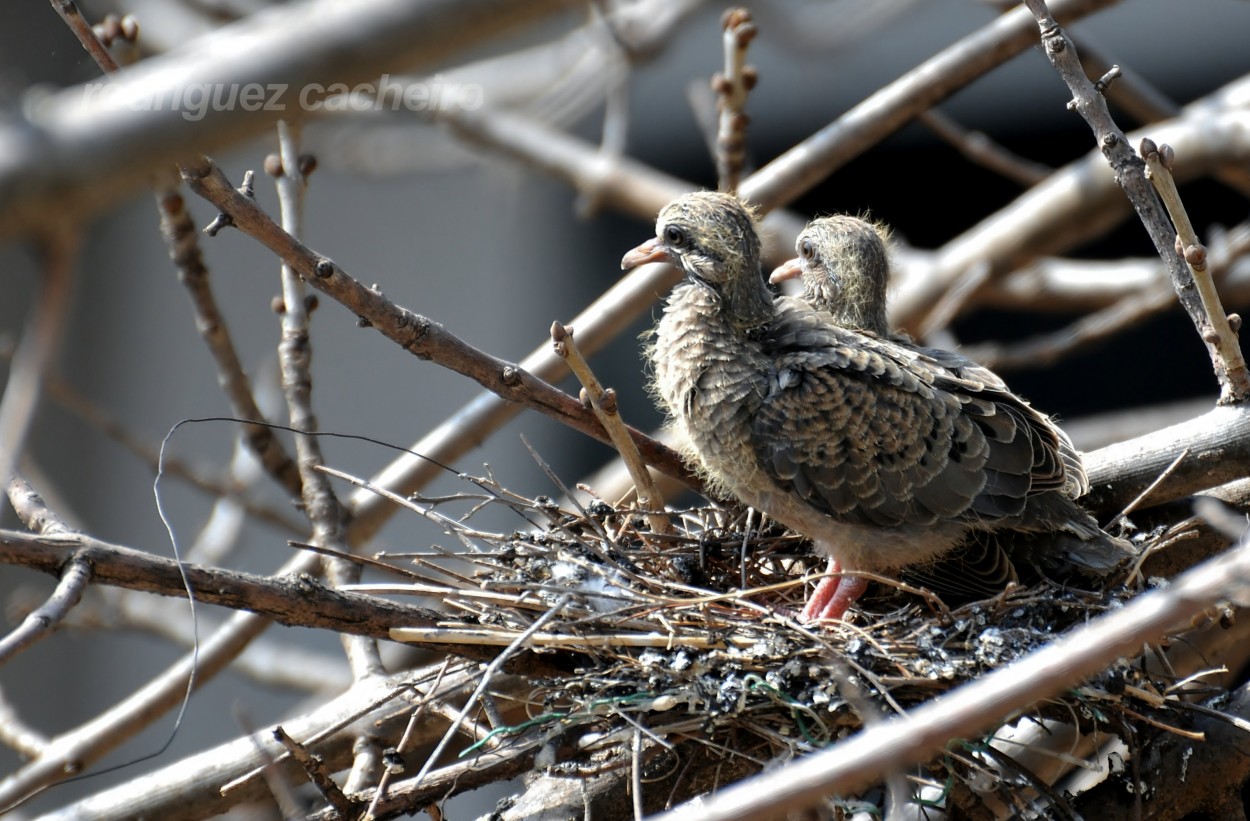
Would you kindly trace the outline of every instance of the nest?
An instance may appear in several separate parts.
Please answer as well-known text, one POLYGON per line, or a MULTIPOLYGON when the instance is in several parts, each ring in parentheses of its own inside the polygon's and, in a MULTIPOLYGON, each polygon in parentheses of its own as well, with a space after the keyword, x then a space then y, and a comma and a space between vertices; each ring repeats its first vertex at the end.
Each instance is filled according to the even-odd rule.
MULTIPOLYGON (((1014 587, 991 599, 949 607, 930 592, 881 583, 845 621, 815 629, 797 620, 811 575, 825 566, 805 542, 739 508, 700 507, 671 514, 672 532, 653 533, 640 513, 596 501, 586 507, 512 495, 490 480, 475 480, 486 494, 438 499, 414 498, 412 508, 439 523, 466 548, 410 557, 436 586, 450 619, 435 630, 407 631, 407 639, 495 645, 544 655, 570 672, 564 676, 529 676, 528 718, 491 734, 491 744, 546 744, 550 752, 538 762, 552 766, 568 760, 627 761, 638 729, 657 744, 692 740, 731 755, 749 756, 755 770, 834 743, 878 717, 899 712, 1026 655, 1065 631, 1140 593, 1141 582, 1085 591, 1050 580, 1014 587), (502 505, 526 519, 525 527, 505 533, 477 529, 471 524, 479 510, 502 505), (473 563, 473 571, 459 574, 446 564, 449 558, 473 563), (459 517, 441 512, 457 501, 472 507, 459 517)), ((1126 663, 1033 711, 1029 718, 1054 719, 1114 736, 1145 713, 1160 718, 1168 710, 1159 684, 1126 663)), ((995 769, 992 790, 1010 788, 1002 769, 968 747, 931 764, 927 775, 943 794, 975 777, 984 795, 984 772, 995 769)))

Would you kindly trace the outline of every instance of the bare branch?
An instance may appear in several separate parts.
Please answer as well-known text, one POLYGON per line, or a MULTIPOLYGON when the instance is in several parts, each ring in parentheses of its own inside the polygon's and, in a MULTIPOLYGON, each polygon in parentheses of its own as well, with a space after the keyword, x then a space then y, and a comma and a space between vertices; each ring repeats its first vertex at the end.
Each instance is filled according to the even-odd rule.
MULTIPOLYGON (((161 229, 180 280, 191 299, 199 332, 212 357, 217 370, 219 383, 231 404, 234 415, 246 420, 265 421, 254 397, 250 382, 244 370, 210 284, 208 268, 204 261, 196 230, 182 196, 172 186, 157 191, 156 196, 161 216, 161 229)), ((270 428, 262 424, 243 424, 242 429, 245 440, 267 470, 292 496, 299 497, 302 493, 298 469, 270 428)))
POLYGON ((1124 190, 1151 238, 1168 271, 1181 302, 1207 346, 1221 385, 1221 402, 1238 402, 1250 395, 1243 361, 1237 377, 1225 370, 1222 346, 1230 358, 1237 341, 1227 339, 1232 333, 1209 335, 1205 329, 1209 326, 1208 299, 1195 300, 1189 297, 1195 282, 1174 243, 1175 232, 1160 204, 1158 196, 1147 181, 1143 162, 1133 151, 1126 136, 1116 125, 1098 88, 1085 76, 1073 45, 1051 15, 1044 0, 1023 0, 1037 19, 1045 52, 1075 96, 1070 104, 1086 121, 1094 132, 1098 145, 1110 164, 1117 184, 1124 190))
MULTIPOLYGON (((606 443, 611 441, 591 411, 572 398, 520 368, 474 349, 432 321, 395 305, 377 292, 361 285, 333 262, 307 248, 278 227, 256 204, 236 192, 216 167, 202 166, 187 170, 186 178, 192 190, 233 216, 239 228, 254 237, 302 275, 314 287, 338 301, 370 325, 409 352, 468 376, 503 398, 531 408, 606 443)), ((695 487, 699 484, 685 469, 678 454, 631 427, 631 434, 647 462, 695 487)), ((353 538, 363 538, 365 534, 359 527, 353 531, 353 538)))
POLYGON ((971 161, 1016 182, 1025 187, 1035 185, 1047 177, 1054 169, 1015 154, 994 141, 982 132, 968 130, 936 108, 919 113, 917 119, 971 161))
MULTIPOLYGON (((989 265, 988 279, 981 287, 986 289, 1010 272, 1039 257, 1056 254, 1103 233, 1122 221, 1130 212, 1127 201, 1102 153, 1095 151, 1061 169, 1004 208, 941 247, 923 270, 918 266, 897 283, 896 298, 891 306, 892 320, 901 327, 914 329, 945 291, 976 264, 989 265)), ((1211 105, 1192 104, 1181 119, 1150 126, 1151 135, 1170 144, 1188 160, 1177 172, 1181 180, 1193 179, 1230 160, 1243 161, 1250 159, 1250 111, 1219 108, 1214 101, 1243 87, 1241 80, 1212 96, 1211 105)), ((1139 141, 1144 134, 1133 133, 1127 139, 1139 141)))
POLYGON ((0 403, 0 481, 7 483, 24 449, 26 437, 37 406, 45 374, 52 364, 59 346, 69 305, 75 263, 80 240, 77 228, 57 219, 42 237, 40 244, 44 264, 41 289, 30 320, 16 351, 0 403))
POLYGON ((724 71, 713 76, 712 85, 717 97, 718 119, 716 146, 717 177, 719 190, 730 192, 737 191, 746 159, 746 132, 749 119, 744 110, 749 92, 757 82, 756 70, 745 63, 748 46, 758 32, 749 11, 742 8, 731 8, 722 15, 724 63, 724 71))
POLYGON ((92 577, 92 570, 89 564, 81 558, 75 558, 66 564, 58 584, 53 592, 43 604, 28 614, 21 624, 0 641, 0 665, 55 630, 81 598, 92 577))
POLYGON ((299 95, 305 87, 343 82, 353 86, 389 71, 436 64, 459 52, 575 4, 572 0, 439 0, 415 5, 401 0, 365 0, 345 5, 333 0, 308 0, 250 16, 196 41, 195 46, 145 60, 105 86, 73 87, 43 100, 26 122, 0 128, 0 237, 33 232, 50 223, 78 218, 115 204, 117 195, 144 185, 148 172, 175 164, 193 152, 214 150, 271 129, 279 118, 299 115, 299 95), (197 121, 168 103, 199 84, 228 87, 258 84, 280 94, 276 104, 252 112, 239 105, 197 121))
MULTIPOLYGON (((244 610, 284 625, 333 630, 348 635, 388 638, 391 627, 433 626, 446 617, 438 612, 357 593, 336 591, 307 577, 284 575, 266 577, 244 572, 186 564, 184 568, 197 602, 244 610)), ((45 537, 0 530, 0 564, 17 565, 55 575, 70 561, 87 562, 94 571, 94 582, 168 596, 185 597, 186 593, 176 561, 139 550, 108 544, 84 535, 45 537)), ((491 653, 465 645, 470 658, 494 657, 491 653)), ((440 647, 459 654, 459 646, 438 643, 440 647)))
POLYGON ((1157 147, 1150 140, 1142 140, 1141 151, 1147 165, 1147 175, 1160 195, 1176 230, 1176 251, 1182 255, 1189 274, 1186 281, 1175 283, 1182 302, 1193 316, 1195 312, 1188 304, 1191 288, 1197 292, 1202 319, 1196 323, 1203 339, 1210 348, 1221 387, 1221 402, 1240 402, 1250 397, 1250 379, 1236 332, 1231 326, 1234 317, 1225 314, 1213 279, 1207 251, 1198 238, 1188 217, 1171 172, 1175 155, 1173 149, 1166 144, 1157 147))
MULTIPOLYGON (((571 328, 566 327, 557 322, 552 325, 551 333, 556 352, 569 363, 570 368, 584 387, 587 402, 609 435, 633 480, 641 509, 648 511, 663 511, 663 499, 620 417, 615 395, 605 391, 579 350, 571 328)), ((648 513, 647 520, 653 532, 662 534, 670 531, 669 520, 661 513, 648 513)))
POLYGON ((47 738, 27 725, 20 717, 5 698, 2 690, 0 690, 0 741, 13 750, 28 758, 34 758, 41 754, 48 742, 47 738))
MULTIPOLYGON (((1012 9, 978 31, 962 39, 857 105, 838 119, 768 163, 744 182, 740 194, 767 210, 793 201, 836 170, 906 124, 915 117, 998 65, 1035 44, 1034 24, 1024 9, 1012 9)), ((1071 21, 1111 4, 1116 0, 1056 0, 1054 14, 1061 19, 1071 21)))

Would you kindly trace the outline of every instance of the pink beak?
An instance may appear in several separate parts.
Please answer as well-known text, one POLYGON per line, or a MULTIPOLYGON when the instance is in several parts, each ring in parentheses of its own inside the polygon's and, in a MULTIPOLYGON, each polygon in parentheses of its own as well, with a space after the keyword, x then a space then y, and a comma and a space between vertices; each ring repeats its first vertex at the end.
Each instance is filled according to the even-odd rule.
POLYGON ((769 283, 776 284, 800 277, 802 273, 799 258, 796 257, 784 263, 776 268, 771 274, 769 278, 769 283))
POLYGON ((631 270, 643 264, 657 262, 671 262, 668 250, 659 238, 654 238, 643 243, 625 254, 621 262, 621 270, 631 270))

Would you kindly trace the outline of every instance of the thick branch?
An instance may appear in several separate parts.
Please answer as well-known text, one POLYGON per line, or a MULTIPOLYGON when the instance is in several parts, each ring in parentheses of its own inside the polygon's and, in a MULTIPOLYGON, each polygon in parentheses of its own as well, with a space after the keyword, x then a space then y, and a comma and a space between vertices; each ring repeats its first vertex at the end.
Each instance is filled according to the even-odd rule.
POLYGON ((303 117, 300 95, 306 89, 338 82, 355 85, 391 71, 434 65, 457 53, 576 3, 571 0, 429 0, 420 4, 395 0, 309 0, 261 11, 165 55, 145 60, 111 82, 106 93, 101 85, 70 88, 41 102, 26 121, 0 130, 0 237, 29 232, 66 216, 67 208, 86 214, 115 204, 117 194, 144 185, 148 171, 172 164, 196 151, 210 151, 269 130, 279 118, 303 117), (259 85, 272 105, 221 107, 202 118, 185 116, 198 98, 194 89, 249 87, 259 85))
POLYGON ((1188 455, 1144 503, 1149 506, 1176 499, 1247 476, 1250 472, 1250 409, 1230 406, 1220 406, 1199 417, 1130 440, 1105 447, 1083 456, 1091 486, 1090 494, 1082 498, 1082 504, 1092 510, 1106 514, 1118 512, 1163 473, 1182 452, 1189 449, 1188 455))
MULTIPOLYGON (((357 593, 336 591, 307 576, 263 576, 237 571, 186 564, 182 565, 198 602, 247 611, 285 625, 332 630, 341 634, 388 639, 390 628, 408 626, 436 626, 446 615, 428 609, 357 593)), ((85 562, 92 569, 94 582, 169 596, 185 597, 186 593, 176 560, 121 546, 109 544, 84 535, 45 537, 0 529, 0 563, 21 566, 58 576, 69 562, 85 562)), ((438 648, 474 659, 493 658, 494 652, 477 646, 450 646, 440 643, 438 648)))

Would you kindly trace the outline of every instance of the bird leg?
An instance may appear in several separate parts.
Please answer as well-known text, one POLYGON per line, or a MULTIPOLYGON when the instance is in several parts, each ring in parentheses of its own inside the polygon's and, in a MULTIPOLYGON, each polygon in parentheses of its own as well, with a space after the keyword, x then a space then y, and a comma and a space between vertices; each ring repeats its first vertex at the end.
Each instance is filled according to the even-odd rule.
MULTIPOLYGON (((827 576, 822 578, 808 600, 800 616, 801 621, 808 622, 823 620, 840 620, 850 605, 862 595, 867 588, 868 580, 858 576, 827 576)), ((841 573, 841 566, 837 559, 830 557, 827 573, 841 573)))

